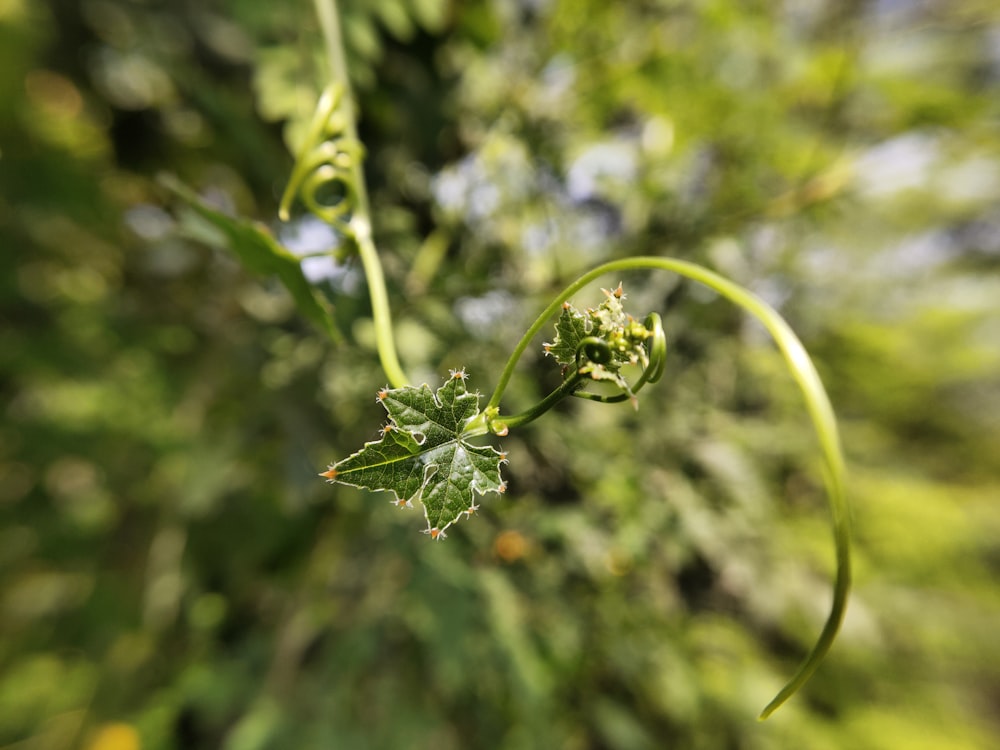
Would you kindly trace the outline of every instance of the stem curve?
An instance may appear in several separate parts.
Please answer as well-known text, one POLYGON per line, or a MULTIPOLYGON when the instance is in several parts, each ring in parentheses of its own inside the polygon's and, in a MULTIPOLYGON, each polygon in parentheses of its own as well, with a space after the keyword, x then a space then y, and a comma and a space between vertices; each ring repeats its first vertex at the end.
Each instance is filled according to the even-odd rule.
POLYGON ((535 320, 515 347, 502 372, 487 407, 496 409, 520 359, 533 339, 571 296, 604 274, 647 269, 670 271, 705 285, 749 313, 764 325, 781 351, 791 374, 805 398, 806 406, 819 442, 824 463, 824 481, 829 501, 836 558, 836 570, 832 603, 824 626, 816 642, 793 676, 761 712, 759 720, 765 719, 790 698, 811 676, 830 649, 844 618, 851 584, 850 513, 845 492, 846 472, 835 415, 818 373, 804 347, 786 321, 768 304, 748 290, 697 264, 679 259, 650 256, 638 256, 608 262, 595 267, 572 282, 556 296, 535 320))
POLYGON ((390 307, 384 272, 372 236, 369 202, 362 167, 363 148, 358 138, 351 89, 347 69, 336 0, 313 0, 325 44, 331 83, 322 94, 288 184, 281 198, 279 216, 288 221, 290 204, 298 193, 308 209, 354 242, 364 270, 371 304, 377 351, 382 368, 392 386, 398 388, 406 386, 409 380, 399 361, 394 340, 390 307), (331 204, 325 205, 317 196, 318 186, 332 183, 338 184, 344 193, 331 204))

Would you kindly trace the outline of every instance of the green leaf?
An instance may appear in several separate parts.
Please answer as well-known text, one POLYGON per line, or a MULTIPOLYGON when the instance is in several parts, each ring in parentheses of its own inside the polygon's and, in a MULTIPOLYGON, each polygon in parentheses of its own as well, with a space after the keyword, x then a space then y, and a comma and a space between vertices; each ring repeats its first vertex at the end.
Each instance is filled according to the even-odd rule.
POLYGON ((590 321, 568 302, 566 302, 556 323, 556 335, 552 343, 546 343, 544 347, 546 354, 553 356, 561 365, 571 365, 576 363, 578 348, 583 339, 590 335, 590 321))
POLYGON ((170 176, 161 176, 160 182, 192 208, 199 216, 221 232, 225 239, 226 245, 250 271, 265 276, 276 275, 292 296, 300 312, 335 340, 340 340, 340 334, 333 323, 331 306, 319 291, 311 285, 302 272, 300 259, 277 242, 264 225, 244 219, 229 216, 211 207, 181 182, 170 176))
POLYGON ((450 378, 434 393, 427 384, 379 391, 378 398, 390 417, 379 439, 368 443, 358 452, 332 466, 323 474, 329 481, 377 491, 391 491, 395 496, 394 505, 411 508, 415 499, 423 504, 427 526, 426 533, 436 540, 445 537, 445 530, 464 516, 469 517, 478 509, 474 496, 492 492, 504 493, 506 486, 500 475, 500 466, 506 462, 506 455, 489 446, 478 446, 467 442, 465 427, 480 414, 478 393, 467 393, 465 385, 465 371, 452 371, 450 378))

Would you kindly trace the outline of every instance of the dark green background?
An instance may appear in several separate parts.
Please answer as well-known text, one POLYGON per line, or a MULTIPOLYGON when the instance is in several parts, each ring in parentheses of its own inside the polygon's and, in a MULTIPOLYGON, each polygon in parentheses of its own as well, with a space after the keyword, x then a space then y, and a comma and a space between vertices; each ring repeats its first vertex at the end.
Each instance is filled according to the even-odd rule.
MULTIPOLYGON (((376 237, 384 258, 405 368, 429 383, 464 365, 471 388, 489 392, 514 341, 555 290, 598 261, 637 254, 673 255, 709 265, 777 304, 814 355, 842 422, 856 522, 857 583, 841 638, 808 687, 764 725, 754 719, 812 644, 829 604, 833 560, 815 445, 800 397, 762 331, 715 296, 663 274, 623 278, 634 314, 663 313, 671 352, 664 382, 643 392, 638 410, 576 401, 503 439, 510 490, 436 545, 420 534, 420 512, 396 512, 383 496, 324 484, 315 474, 375 436, 385 417, 375 400, 380 374, 360 269, 348 263, 328 285, 342 341, 333 343, 301 318, 277 283, 249 275, 154 179, 166 170, 226 209, 277 226, 276 202, 293 162, 288 150, 326 80, 311 2, 118 0, 0 1, 0 748, 528 748, 849 748, 962 750, 1000 745, 1000 131, 1000 15, 992 2, 688 2, 357 0, 343 6, 350 70, 358 90, 376 237)), ((524 408, 559 381, 538 344, 504 398, 507 411, 524 408)))

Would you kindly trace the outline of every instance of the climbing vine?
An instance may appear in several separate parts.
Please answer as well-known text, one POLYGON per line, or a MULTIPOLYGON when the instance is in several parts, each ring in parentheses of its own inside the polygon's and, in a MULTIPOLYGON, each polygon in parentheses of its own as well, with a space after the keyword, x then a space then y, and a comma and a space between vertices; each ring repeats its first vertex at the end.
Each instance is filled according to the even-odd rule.
MULTIPOLYGON (((668 271, 705 285, 755 317, 770 332, 802 394, 821 447, 827 493, 830 501, 837 566, 831 609, 821 634, 795 675, 764 709, 759 718, 766 718, 804 684, 830 649, 844 616, 850 585, 850 537, 844 465, 835 417, 824 387, 803 345, 777 311, 749 291, 698 264, 669 257, 632 257, 604 263, 581 275, 551 300, 517 342, 484 406, 479 391, 468 391, 466 370, 452 370, 436 390, 427 384, 413 385, 401 366, 396 351, 390 304, 378 251, 373 242, 368 201, 362 170, 364 148, 357 136, 335 0, 315 0, 329 57, 331 82, 321 96, 280 203, 280 218, 288 220, 295 202, 334 228, 344 243, 330 255, 357 254, 364 269, 372 309, 377 351, 389 385, 376 391, 376 400, 385 408, 388 419, 377 438, 320 474, 330 482, 389 492, 394 504, 405 509, 421 505, 429 537, 440 542, 452 525, 477 513, 479 497, 508 489, 501 471, 508 454, 480 442, 485 435, 501 436, 536 419, 566 398, 581 398, 604 404, 627 402, 638 409, 638 392, 663 376, 667 348, 660 315, 654 311, 637 318, 625 310, 626 294, 621 284, 604 291, 604 299, 594 307, 578 309, 570 299, 595 280, 634 271, 668 271), (543 350, 561 370, 561 383, 529 409, 511 415, 502 410, 503 395, 531 342, 550 325, 555 327, 543 350)), ((174 180, 165 184, 224 234, 228 243, 250 269, 279 276, 304 314, 333 336, 337 335, 328 306, 311 289, 296 258, 273 239, 264 227, 219 213, 174 180)))

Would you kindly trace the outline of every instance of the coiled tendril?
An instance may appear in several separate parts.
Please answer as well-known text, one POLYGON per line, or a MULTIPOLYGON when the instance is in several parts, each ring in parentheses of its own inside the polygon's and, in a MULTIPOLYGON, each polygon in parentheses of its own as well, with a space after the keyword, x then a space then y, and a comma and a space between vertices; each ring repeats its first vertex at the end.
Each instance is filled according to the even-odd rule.
POLYGON ((351 133, 349 114, 345 110, 345 93, 342 84, 334 83, 325 89, 319 101, 288 183, 281 198, 279 213, 282 220, 288 221, 292 202, 298 196, 308 210, 353 239, 355 232, 349 221, 360 201, 357 173, 364 155, 364 147, 351 133))
MULTIPOLYGON (((603 395, 580 390, 573 391, 571 395, 580 398, 606 403, 617 403, 634 398, 635 394, 647 384, 659 381, 663 374, 666 361, 666 341, 661 316, 653 311, 645 319, 644 326, 650 334, 644 343, 646 349, 648 362, 636 382, 626 391, 613 395, 603 395)), ((586 337, 580 341, 577 347, 577 371, 583 367, 585 359, 598 364, 605 364, 611 361, 613 355, 610 344, 605 340, 598 337, 586 337)))

